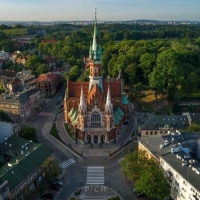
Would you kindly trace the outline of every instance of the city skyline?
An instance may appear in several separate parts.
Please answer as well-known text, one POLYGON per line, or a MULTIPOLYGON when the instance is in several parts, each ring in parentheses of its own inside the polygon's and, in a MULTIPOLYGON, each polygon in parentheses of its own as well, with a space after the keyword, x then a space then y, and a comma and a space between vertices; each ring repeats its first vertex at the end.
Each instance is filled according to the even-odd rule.
POLYGON ((170 0, 166 1, 156 0, 123 0, 125 1, 117 0, 84 0, 86 1, 79 0, 75 1, 71 0, 36 0, 32 1, 26 0, 9 0, 9 2, 5 0, 0 0, 0 12, 1 14, 0 21, 67 21, 77 21, 75 20, 89 21, 94 20, 94 16, 95 8, 97 8, 97 14, 98 20, 112 21, 135 20, 139 19, 160 20, 192 20, 199 21, 200 17, 199 13, 200 1, 198 0, 170 0))

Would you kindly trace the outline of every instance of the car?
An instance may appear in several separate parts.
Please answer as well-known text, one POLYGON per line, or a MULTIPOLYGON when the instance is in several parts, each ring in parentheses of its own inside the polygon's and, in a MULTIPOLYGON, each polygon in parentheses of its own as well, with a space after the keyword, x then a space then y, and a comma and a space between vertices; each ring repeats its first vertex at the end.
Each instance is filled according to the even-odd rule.
POLYGON ((63 187, 63 182, 59 181, 55 181, 54 184, 55 185, 60 186, 58 187, 63 187))
POLYGON ((75 191, 75 195, 79 195, 81 192, 81 190, 80 189, 76 189, 75 191))
POLYGON ((60 189, 60 186, 56 185, 57 184, 52 184, 50 187, 50 189, 57 191, 61 190, 60 189))
POLYGON ((42 200, 43 199, 45 198, 46 199, 52 199, 50 200, 54 199, 54 195, 50 193, 47 193, 41 196, 42 200))

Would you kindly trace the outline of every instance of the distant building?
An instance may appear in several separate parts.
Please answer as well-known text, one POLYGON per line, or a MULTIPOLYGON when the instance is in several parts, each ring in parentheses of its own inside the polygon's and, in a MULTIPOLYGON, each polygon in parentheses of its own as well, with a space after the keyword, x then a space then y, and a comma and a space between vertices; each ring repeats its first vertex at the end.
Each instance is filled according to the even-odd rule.
POLYGON ((190 127, 192 123, 195 123, 200 125, 200 113, 191 113, 187 112, 182 114, 187 117, 190 127))
POLYGON ((45 91, 46 93, 46 97, 52 97, 57 91, 59 85, 62 81, 62 75, 59 75, 55 73, 48 73, 46 74, 40 75, 37 79, 36 86, 37 88, 45 91))
POLYGON ((189 123, 187 117, 183 115, 153 115, 151 116, 146 118, 139 121, 140 124, 138 128, 138 132, 141 137, 148 137, 152 135, 161 135, 165 133, 168 133, 168 131, 173 131, 179 129, 186 129, 189 125, 189 123))
POLYGON ((8 52, 0 51, 0 59, 5 60, 7 60, 9 57, 9 53, 8 52))
MULTIPOLYGON (((7 163, 0 168, 0 175, 1 179, 5 181, 5 184, 3 181, 2 186, 9 186, 6 189, 7 193, 9 192, 9 199, 16 200, 23 199, 27 199, 32 191, 40 184, 42 180, 45 176, 45 172, 43 166, 44 162, 45 162, 53 156, 53 150, 43 144, 35 143, 31 141, 15 136, 11 136, 1 143, 0 147, 3 155, 8 161, 7 163)), ((0 196, 1 194, 1 182, 0 180, 0 196)))
POLYGON ((46 61, 47 66, 48 66, 50 71, 52 71, 56 66, 56 59, 57 58, 48 56, 43 59, 46 61))
POLYGON ((49 43, 53 44, 56 43, 56 40, 52 39, 43 39, 45 40, 41 40, 42 45, 44 43, 49 43))
POLYGON ((5 111, 5 112, 9 114, 14 121, 25 121, 29 118, 35 114, 35 112, 43 107, 45 103, 45 91, 38 89, 34 88, 22 93, 12 94, 0 94, 0 109, 5 111))
POLYGON ((10 194, 9 185, 7 180, 4 180, 0 179, 0 199, 3 200, 10 200, 10 194))

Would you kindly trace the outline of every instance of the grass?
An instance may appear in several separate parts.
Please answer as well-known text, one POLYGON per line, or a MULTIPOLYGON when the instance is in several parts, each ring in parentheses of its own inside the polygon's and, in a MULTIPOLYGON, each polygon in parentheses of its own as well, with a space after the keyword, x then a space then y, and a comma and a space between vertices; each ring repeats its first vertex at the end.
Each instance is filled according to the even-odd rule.
POLYGON ((75 139, 70 127, 69 127, 67 123, 64 124, 64 125, 67 132, 70 137, 70 138, 74 140, 75 139))
POLYGON ((62 141, 58 133, 58 131, 56 127, 56 126, 55 122, 52 126, 50 133, 50 134, 56 138, 60 141, 62 142, 62 141))
POLYGON ((117 197, 112 197, 107 200, 120 200, 119 196, 115 196, 117 197))
POLYGON ((10 29, 0 30, 3 32, 9 35, 9 34, 14 35, 26 35, 27 33, 27 28, 20 28, 16 29, 10 29))
POLYGON ((151 89, 149 89, 144 91, 143 91, 145 95, 145 97, 141 98, 142 99, 137 98, 137 102, 141 109, 145 111, 151 112, 157 110, 157 109, 161 109, 162 110, 164 106, 167 106, 168 104, 166 96, 164 96, 158 95, 156 100, 155 91, 151 89))

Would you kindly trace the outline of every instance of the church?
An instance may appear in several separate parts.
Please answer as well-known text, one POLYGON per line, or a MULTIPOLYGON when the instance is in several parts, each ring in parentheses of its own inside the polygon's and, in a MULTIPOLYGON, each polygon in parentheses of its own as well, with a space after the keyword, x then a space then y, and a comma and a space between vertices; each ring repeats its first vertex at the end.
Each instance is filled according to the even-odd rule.
POLYGON ((76 142, 83 143, 104 143, 108 144, 114 142, 117 140, 122 126, 129 116, 128 101, 126 94, 124 92, 124 80, 122 79, 121 72, 119 72, 119 76, 115 79, 107 78, 104 80, 102 76, 102 50, 99 38, 97 23, 96 12, 95 14, 94 31, 93 36, 93 40, 90 46, 89 53, 89 61, 90 59, 89 67, 90 71, 89 76, 89 82, 72 82, 68 79, 67 82, 66 91, 64 101, 64 121, 70 126, 75 138, 76 138, 76 142))

